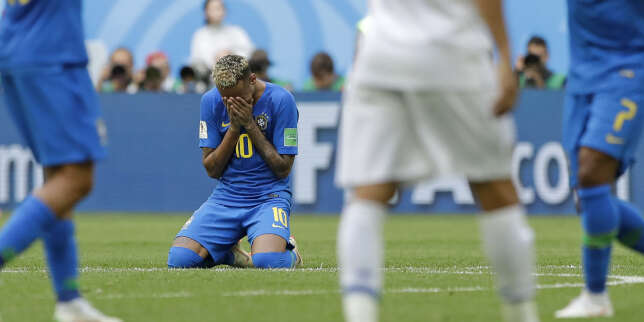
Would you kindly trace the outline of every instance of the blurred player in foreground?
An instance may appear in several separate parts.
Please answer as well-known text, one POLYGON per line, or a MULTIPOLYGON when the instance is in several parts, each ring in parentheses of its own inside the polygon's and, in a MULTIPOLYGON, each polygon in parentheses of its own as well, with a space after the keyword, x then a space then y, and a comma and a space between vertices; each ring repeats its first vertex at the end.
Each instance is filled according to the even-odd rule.
POLYGON ((640 253, 644 253, 644 221, 639 211, 630 204, 613 196, 610 188, 634 161, 634 154, 641 134, 644 117, 639 108, 644 105, 644 2, 636 0, 592 1, 568 0, 568 19, 570 35, 570 69, 564 113, 563 144, 569 159, 572 188, 576 189, 584 234, 582 245, 582 259, 586 286, 580 296, 576 298, 565 308, 555 313, 557 318, 608 317, 613 315, 613 309, 606 290, 606 280, 609 268, 612 243, 616 239, 624 245, 640 253))
POLYGON ((105 130, 100 118, 98 99, 86 69, 88 59, 85 51, 80 0, 57 1, 37 0, 9 0, 5 9, 0 25, 0 72, 7 105, 18 129, 34 154, 37 161, 44 166, 45 184, 26 199, 15 211, 0 233, 0 268, 27 248, 37 239, 42 239, 53 284, 57 297, 54 319, 58 321, 120 321, 119 319, 106 317, 91 306, 79 293, 76 243, 74 237, 74 224, 71 218, 73 207, 92 190, 94 162, 104 157, 105 130))
POLYGON ((511 156, 514 143, 514 124, 510 114, 517 92, 503 17, 501 0, 417 0, 399 1, 371 0, 370 5, 371 25, 360 42, 355 66, 347 89, 342 118, 337 180, 342 187, 350 189, 352 195, 346 202, 339 229, 338 247, 344 314, 347 321, 371 322, 378 320, 378 304, 383 282, 383 225, 387 204, 399 185, 445 174, 461 173, 466 175, 484 213, 480 218, 483 247, 493 266, 504 305, 503 315, 507 322, 538 321, 535 299, 533 232, 528 225, 511 180, 511 156), (491 33, 499 53, 498 76, 493 70, 491 33))
POLYGON ((290 173, 297 151, 297 132, 298 112, 293 96, 286 90, 279 86, 259 80, 251 71, 247 59, 236 55, 227 55, 218 60, 214 67, 213 76, 216 87, 202 96, 199 135, 199 144, 203 153, 202 161, 209 177, 220 180, 211 196, 193 215, 178 233, 168 255, 168 266, 172 268, 210 267, 221 264, 244 267, 271 268, 293 268, 302 262, 294 240, 290 235, 289 221, 291 205, 290 173), (252 257, 239 248, 238 240, 246 235, 251 245, 252 257))

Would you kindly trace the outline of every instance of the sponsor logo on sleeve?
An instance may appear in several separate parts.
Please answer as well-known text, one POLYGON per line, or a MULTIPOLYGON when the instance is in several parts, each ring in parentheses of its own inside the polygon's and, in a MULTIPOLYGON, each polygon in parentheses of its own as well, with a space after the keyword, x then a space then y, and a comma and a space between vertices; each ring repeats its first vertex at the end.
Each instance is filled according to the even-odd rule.
POLYGON ((199 132, 199 138, 202 139, 207 139, 208 137, 207 127, 207 123, 204 121, 200 121, 199 132))
POLYGON ((285 128, 284 131, 284 146, 287 147, 297 147, 297 128, 285 128))

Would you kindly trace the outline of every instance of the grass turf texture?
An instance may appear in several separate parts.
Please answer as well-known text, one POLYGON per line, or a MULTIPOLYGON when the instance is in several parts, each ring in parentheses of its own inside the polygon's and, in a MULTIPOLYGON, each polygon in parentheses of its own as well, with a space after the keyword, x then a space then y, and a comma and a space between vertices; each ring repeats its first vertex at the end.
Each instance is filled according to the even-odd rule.
MULTIPOLYGON (((167 252, 173 237, 189 216, 145 215, 81 215, 77 216, 77 231, 83 271, 80 282, 83 293, 100 309, 129 321, 341 321, 340 295, 338 291, 335 251, 335 239, 338 221, 337 216, 293 216, 291 224, 305 259, 305 268, 292 271, 262 271, 246 269, 165 270, 167 252)), ((480 251, 476 218, 472 216, 390 216, 386 228, 386 280, 382 311, 382 321, 500 321, 499 302, 493 289, 493 278, 480 251)), ((573 284, 581 284, 579 251, 581 234, 577 217, 533 217, 530 221, 537 234, 539 284, 545 286, 537 293, 542 321, 553 321, 553 312, 562 307, 581 289, 573 284)), ((39 243, 0 272, 0 313, 4 322, 19 321, 51 321, 54 299, 43 261, 42 247, 39 243)), ((644 284, 627 284, 610 287, 611 296, 616 309, 615 321, 642 321, 641 306, 644 295, 644 284)), ((612 275, 644 276, 644 258, 618 245, 614 250, 612 275)))

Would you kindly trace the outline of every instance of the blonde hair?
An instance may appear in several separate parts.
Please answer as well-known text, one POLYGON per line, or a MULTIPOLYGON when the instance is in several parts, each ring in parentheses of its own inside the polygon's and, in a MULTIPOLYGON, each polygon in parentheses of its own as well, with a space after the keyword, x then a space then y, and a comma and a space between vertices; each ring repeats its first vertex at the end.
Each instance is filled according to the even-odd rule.
POLYGON ((243 79, 249 77, 251 72, 248 61, 244 57, 237 55, 227 55, 220 58, 216 63, 213 69, 212 77, 217 87, 223 89, 235 87, 238 82, 243 79))

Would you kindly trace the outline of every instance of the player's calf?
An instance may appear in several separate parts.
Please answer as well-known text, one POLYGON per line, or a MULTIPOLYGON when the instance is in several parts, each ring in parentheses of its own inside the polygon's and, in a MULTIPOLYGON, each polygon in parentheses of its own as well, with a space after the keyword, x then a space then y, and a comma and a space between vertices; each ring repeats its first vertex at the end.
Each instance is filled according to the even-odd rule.
POLYGON ((586 286, 589 291, 596 294, 604 292, 609 266, 612 243, 618 233, 619 227, 620 215, 611 193, 611 184, 615 181, 619 166, 619 161, 607 154, 587 147, 582 147, 578 154, 578 185, 577 192, 581 213, 582 225, 584 233, 582 256, 586 286))
POLYGON ((28 248, 37 238, 41 238, 56 221, 56 216, 42 201, 33 196, 29 196, 14 212, 10 218, 5 224, 0 232, 0 268, 28 248))
POLYGON ((174 246, 170 248, 167 262, 168 268, 204 268, 209 267, 205 264, 206 260, 199 255, 199 254, 192 250, 184 247, 178 247, 174 246))
POLYGON ((640 253, 644 253, 644 219, 639 210, 629 203, 613 197, 613 201, 618 210, 619 216, 619 228, 617 236, 618 241, 625 246, 630 248, 640 253))
POLYGON ((297 256, 294 251, 286 250, 282 252, 274 252, 260 253, 252 254, 253 263, 256 268, 267 269, 290 268, 294 268, 297 261, 297 256))
POLYGON ((537 322, 538 318, 534 301, 535 287, 534 272, 535 268, 534 247, 534 233, 527 223, 524 209, 520 204, 511 180, 505 179, 503 180, 493 181, 471 184, 473 191, 485 213, 481 216, 481 233, 483 248, 496 273, 497 285, 504 301, 503 312, 505 321, 537 322))
POLYGON ((93 166, 91 162, 80 164, 73 164, 47 168, 45 185, 24 201, 15 211, 0 233, 0 267, 30 246, 33 241, 44 236, 59 219, 69 216, 71 209, 90 192, 92 185, 93 166))
POLYGON ((293 249, 287 249, 287 243, 282 236, 271 234, 266 234, 256 237, 252 246, 252 260, 254 267, 264 269, 293 268, 301 262, 301 258, 294 239, 291 237, 293 249))
POLYGON ((41 188, 34 192, 34 195, 44 202, 59 218, 64 218, 69 216, 75 205, 87 196, 91 191, 93 187, 93 162, 84 162, 86 163, 68 164, 60 166, 48 167, 45 170, 45 185, 41 188))
POLYGON ((577 174, 579 187, 592 187, 605 184, 612 184, 616 179, 619 167, 619 161, 607 154, 587 147, 583 147, 579 149, 578 158, 578 169, 577 174))

